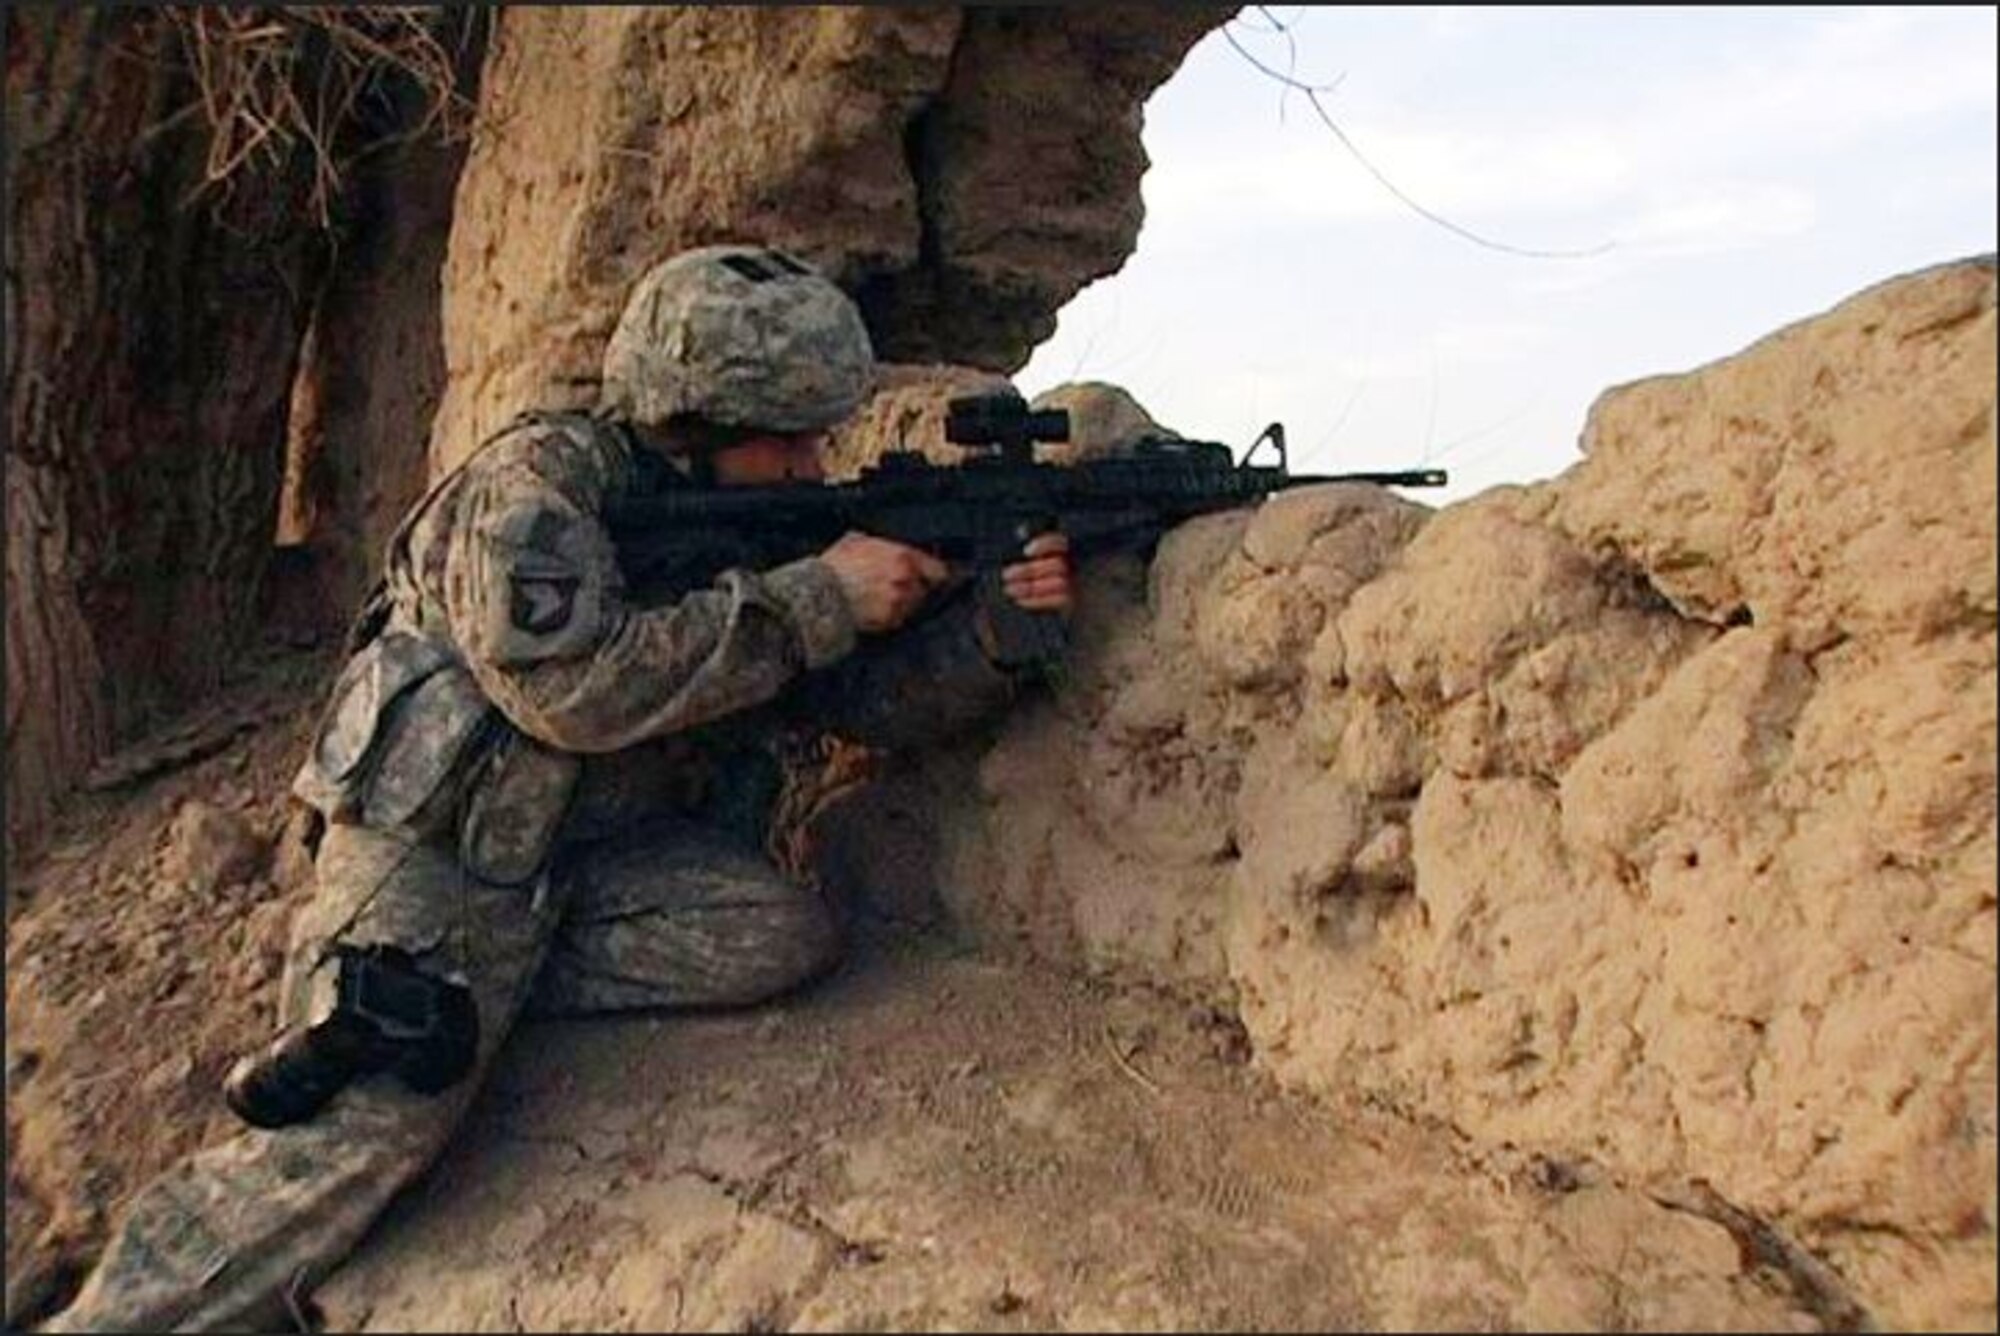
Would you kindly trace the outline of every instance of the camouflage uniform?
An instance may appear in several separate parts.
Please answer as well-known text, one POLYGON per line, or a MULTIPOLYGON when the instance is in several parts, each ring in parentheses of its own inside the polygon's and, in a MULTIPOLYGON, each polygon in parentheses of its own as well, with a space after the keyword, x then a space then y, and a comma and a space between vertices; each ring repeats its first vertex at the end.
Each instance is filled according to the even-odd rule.
POLYGON ((502 433, 432 491, 399 529, 361 647, 341 674, 296 790, 330 819, 316 857, 317 894, 296 922, 282 989, 282 1023, 292 1026, 331 1007, 330 944, 395 944, 429 972, 466 983, 476 1000, 481 1031, 473 1078, 427 1098, 385 1075, 357 1080, 308 1123, 244 1133, 185 1162, 138 1194, 81 1295, 49 1330, 208 1328, 264 1317, 285 1286, 309 1286, 345 1255, 384 1206, 443 1146, 521 1010, 573 1013, 636 1007, 745 1004, 773 996, 829 965, 837 950, 834 924, 817 895, 775 871, 760 853, 785 739, 826 727, 872 745, 897 746, 958 730, 1003 706, 1014 686, 980 654, 963 597, 892 635, 860 641, 839 583, 824 562, 717 535, 691 535, 686 558, 643 589, 627 588, 598 515, 621 497, 677 483, 679 473, 606 417, 531 416, 502 433))

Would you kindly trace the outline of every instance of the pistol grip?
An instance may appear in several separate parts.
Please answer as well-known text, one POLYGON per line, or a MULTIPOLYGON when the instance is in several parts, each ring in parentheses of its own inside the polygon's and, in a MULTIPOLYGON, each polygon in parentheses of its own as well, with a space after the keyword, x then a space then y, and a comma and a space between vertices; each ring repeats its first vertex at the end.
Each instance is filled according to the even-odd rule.
POLYGON ((1005 668, 1037 667, 1050 668, 1060 661, 1068 647, 1068 629, 1065 619, 1059 613, 1034 611, 1020 607, 1005 593, 998 569, 989 569, 981 574, 980 598, 985 609, 993 639, 993 656, 996 663, 1005 668))

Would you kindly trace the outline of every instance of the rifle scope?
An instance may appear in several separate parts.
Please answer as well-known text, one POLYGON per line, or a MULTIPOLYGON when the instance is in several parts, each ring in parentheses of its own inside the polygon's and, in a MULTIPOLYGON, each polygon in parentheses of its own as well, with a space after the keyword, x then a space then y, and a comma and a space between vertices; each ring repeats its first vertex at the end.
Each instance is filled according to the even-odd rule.
POLYGON ((946 439, 952 443, 972 447, 997 446, 1004 456, 1017 457, 1031 452, 1034 441, 1068 441, 1071 422, 1066 409, 1032 410, 1018 393, 1002 392, 953 398, 947 403, 946 439))

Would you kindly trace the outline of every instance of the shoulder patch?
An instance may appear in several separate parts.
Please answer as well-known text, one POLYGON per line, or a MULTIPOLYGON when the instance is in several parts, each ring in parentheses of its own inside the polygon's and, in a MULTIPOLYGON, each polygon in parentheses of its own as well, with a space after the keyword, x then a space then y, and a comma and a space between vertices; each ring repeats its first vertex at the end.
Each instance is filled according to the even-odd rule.
POLYGON ((582 580, 577 576, 534 575, 517 572, 510 577, 510 617, 516 628, 533 635, 548 635, 567 625, 574 615, 576 596, 582 580))
POLYGON ((594 518, 533 477, 517 475, 492 480, 461 537, 464 578, 453 585, 454 623, 462 629, 468 652, 504 667, 593 653, 623 595, 610 542, 594 518))

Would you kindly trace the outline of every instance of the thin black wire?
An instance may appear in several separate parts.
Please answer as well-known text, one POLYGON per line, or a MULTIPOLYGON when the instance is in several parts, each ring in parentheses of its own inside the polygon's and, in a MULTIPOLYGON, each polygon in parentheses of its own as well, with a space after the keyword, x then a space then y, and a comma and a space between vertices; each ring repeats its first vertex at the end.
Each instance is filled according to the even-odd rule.
MULTIPOLYGON (((1224 24, 1222 31, 1225 39, 1246 61, 1263 74, 1304 95, 1321 121, 1363 168, 1392 196, 1423 218, 1450 232, 1485 248, 1531 258, 1564 259, 1586 258, 1604 253, 1614 247, 1613 241, 1585 250, 1546 250, 1516 246, 1481 236, 1443 217, 1414 200, 1384 175, 1359 149, 1328 113, 1317 95, 1333 86, 1311 86, 1265 64, 1246 49, 1231 30, 1230 24, 1224 24)), ((1289 30, 1264 7, 1259 5, 1258 11, 1291 41, 1289 30)))

